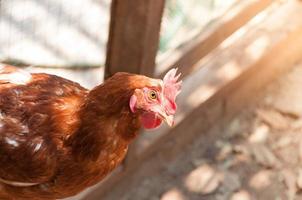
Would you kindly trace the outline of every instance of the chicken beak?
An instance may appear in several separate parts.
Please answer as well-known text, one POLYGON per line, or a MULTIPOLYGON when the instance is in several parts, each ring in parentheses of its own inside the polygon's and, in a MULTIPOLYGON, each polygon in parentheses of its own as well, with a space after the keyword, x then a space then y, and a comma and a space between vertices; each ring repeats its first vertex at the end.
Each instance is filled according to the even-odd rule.
POLYGON ((171 115, 164 118, 164 119, 167 124, 171 127, 174 126, 174 116, 171 115))
POLYGON ((162 112, 164 111, 158 113, 161 118, 171 127, 174 125, 174 116, 172 115, 167 115, 166 112, 162 112))

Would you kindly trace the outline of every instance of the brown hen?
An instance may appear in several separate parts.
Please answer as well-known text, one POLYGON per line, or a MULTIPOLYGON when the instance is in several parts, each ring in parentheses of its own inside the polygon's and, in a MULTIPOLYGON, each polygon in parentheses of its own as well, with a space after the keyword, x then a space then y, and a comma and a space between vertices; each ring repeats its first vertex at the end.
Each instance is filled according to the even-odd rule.
POLYGON ((175 99, 180 90, 181 82, 177 82, 176 69, 170 70, 163 80, 149 78, 145 76, 126 73, 117 73, 102 84, 89 91, 76 83, 54 75, 40 73, 32 74, 12 66, 0 65, 0 200, 39 199, 54 199, 65 198, 77 194, 86 188, 99 182, 123 160, 126 154, 129 143, 137 136, 141 125, 147 128, 157 128, 163 120, 172 125, 176 108, 175 99))

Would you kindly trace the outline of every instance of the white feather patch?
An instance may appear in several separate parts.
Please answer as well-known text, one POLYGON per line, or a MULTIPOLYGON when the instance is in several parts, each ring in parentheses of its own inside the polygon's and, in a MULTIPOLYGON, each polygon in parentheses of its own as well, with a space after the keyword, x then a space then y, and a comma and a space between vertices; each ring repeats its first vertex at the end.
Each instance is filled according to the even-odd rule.
POLYGON ((20 84, 24 85, 30 82, 32 77, 31 78, 31 74, 25 71, 21 70, 15 72, 4 74, 0 74, 0 81, 5 82, 7 82, 15 84, 20 84))
POLYGON ((40 183, 30 183, 22 182, 10 181, 0 178, 0 182, 1 182, 8 185, 19 187, 27 187, 37 185, 40 183))

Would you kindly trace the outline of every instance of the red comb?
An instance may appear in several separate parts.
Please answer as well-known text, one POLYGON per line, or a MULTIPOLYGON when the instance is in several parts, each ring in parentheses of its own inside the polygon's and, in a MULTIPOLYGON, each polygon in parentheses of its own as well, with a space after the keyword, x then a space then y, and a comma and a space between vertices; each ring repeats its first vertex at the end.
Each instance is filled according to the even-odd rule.
POLYGON ((169 100, 170 106, 169 104, 169 109, 171 112, 171 114, 175 113, 176 107, 175 101, 176 97, 180 92, 182 81, 178 81, 179 78, 181 74, 179 73, 177 76, 177 68, 172 68, 174 69, 169 70, 163 79, 164 89, 164 96, 169 100))

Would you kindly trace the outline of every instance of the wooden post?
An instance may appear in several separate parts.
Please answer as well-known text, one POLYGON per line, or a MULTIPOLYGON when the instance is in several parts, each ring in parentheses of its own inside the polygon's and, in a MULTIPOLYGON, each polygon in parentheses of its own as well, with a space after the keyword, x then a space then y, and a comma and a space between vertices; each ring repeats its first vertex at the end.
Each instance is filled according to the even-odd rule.
POLYGON ((154 74, 155 62, 158 47, 160 30, 165 0, 112 0, 111 11, 111 16, 109 37, 107 47, 107 54, 105 68, 105 78, 112 76, 115 72, 122 71, 136 73, 152 76, 154 74))
MULTIPOLYGON (((107 54, 105 68, 105 79, 120 71, 128 72, 153 76, 155 69, 155 61, 158 48, 161 23, 165 2, 165 0, 112 0, 111 9, 111 17, 109 35, 107 47, 107 54)), ((126 168, 136 157, 136 142, 130 145, 127 156, 124 162, 126 168)))

